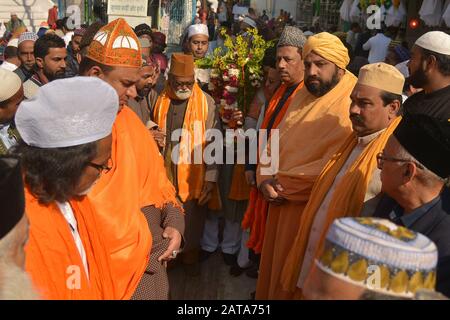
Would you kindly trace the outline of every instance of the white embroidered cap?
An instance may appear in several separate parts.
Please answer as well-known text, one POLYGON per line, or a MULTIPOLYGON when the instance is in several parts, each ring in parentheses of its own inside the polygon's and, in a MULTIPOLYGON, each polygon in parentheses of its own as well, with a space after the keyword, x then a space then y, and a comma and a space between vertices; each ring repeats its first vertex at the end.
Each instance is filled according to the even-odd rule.
POLYGON ((66 147, 84 144, 99 140, 111 134, 112 129, 119 107, 119 99, 115 89, 105 82, 97 78, 91 77, 75 77, 51 82, 41 87, 35 97, 20 104, 15 117, 16 126, 24 142, 29 145, 44 148, 66 147))
POLYGON ((204 24, 192 24, 188 29, 188 38, 190 38, 195 35, 204 35, 209 37, 208 27, 204 24))
POLYGON ((22 85, 22 83, 19 77, 16 73, 10 71, 2 68, 0 68, 0 102, 6 101, 7 100, 15 95, 19 90, 22 85))
POLYGON ((426 33, 416 40, 415 45, 428 50, 438 53, 446 55, 450 55, 450 35, 444 32, 440 31, 432 31, 426 33))

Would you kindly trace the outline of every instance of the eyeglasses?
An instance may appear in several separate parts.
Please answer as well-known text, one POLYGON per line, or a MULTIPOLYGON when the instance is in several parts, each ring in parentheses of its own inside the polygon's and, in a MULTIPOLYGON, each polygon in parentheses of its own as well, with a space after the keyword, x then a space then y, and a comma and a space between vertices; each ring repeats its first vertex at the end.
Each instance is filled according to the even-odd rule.
POLYGON ((88 163, 88 166, 90 166, 98 170, 100 174, 101 173, 107 173, 111 170, 113 166, 112 160, 111 158, 107 161, 109 162, 105 165, 102 165, 91 162, 88 163))
POLYGON ((424 169, 424 167, 420 164, 415 161, 410 160, 406 159, 402 159, 391 157, 384 156, 383 152, 379 152, 376 157, 377 159, 377 165, 379 169, 381 169, 384 163, 384 161, 396 162, 407 163, 413 163, 420 169, 424 169))

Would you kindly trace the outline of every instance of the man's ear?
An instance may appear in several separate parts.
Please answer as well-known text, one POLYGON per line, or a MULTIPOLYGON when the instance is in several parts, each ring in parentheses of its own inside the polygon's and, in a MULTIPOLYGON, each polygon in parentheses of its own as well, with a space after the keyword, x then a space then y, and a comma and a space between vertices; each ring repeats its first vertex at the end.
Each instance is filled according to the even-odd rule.
POLYGON ((403 179, 405 183, 408 182, 412 181, 414 177, 415 177, 417 173, 417 169, 416 165, 412 162, 407 162, 403 167, 403 179))
POLYGON ((398 116, 399 115, 400 107, 400 101, 396 100, 395 100, 389 104, 388 107, 389 119, 392 119, 398 116))
POLYGON ((44 68, 43 63, 44 65, 44 59, 39 57, 36 57, 35 60, 35 62, 39 69, 43 69, 44 68))
POLYGON ((102 70, 99 66, 93 66, 87 73, 86 75, 92 77, 97 77, 103 80, 104 74, 102 70))

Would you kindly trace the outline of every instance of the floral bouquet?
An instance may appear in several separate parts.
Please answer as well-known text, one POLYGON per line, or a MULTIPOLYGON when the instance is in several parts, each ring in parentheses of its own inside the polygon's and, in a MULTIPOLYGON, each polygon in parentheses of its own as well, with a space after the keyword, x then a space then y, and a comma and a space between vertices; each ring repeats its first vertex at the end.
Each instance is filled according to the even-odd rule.
POLYGON ((219 107, 222 122, 227 126, 234 129, 244 124, 233 119, 233 112, 240 109, 246 115, 250 105, 259 87, 261 87, 263 79, 262 61, 266 49, 274 45, 273 41, 267 42, 259 35, 257 30, 253 29, 248 31, 246 35, 240 35, 235 38, 228 35, 225 30, 220 30, 221 34, 225 39, 224 43, 225 49, 220 48, 216 48, 213 54, 197 61, 196 64, 198 68, 211 69, 210 78, 208 89, 219 107))

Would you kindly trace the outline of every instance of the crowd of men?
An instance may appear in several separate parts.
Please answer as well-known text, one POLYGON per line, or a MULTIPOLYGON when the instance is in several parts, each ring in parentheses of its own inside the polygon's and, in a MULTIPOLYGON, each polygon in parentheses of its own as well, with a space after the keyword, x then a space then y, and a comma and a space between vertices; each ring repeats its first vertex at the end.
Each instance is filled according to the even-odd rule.
MULTIPOLYGON (((193 24, 186 30, 181 51, 165 56, 165 36, 142 23, 133 29, 121 17, 107 24, 97 22, 74 30, 69 40, 53 32, 35 33, 23 30, 9 38, 0 70, 0 195, 3 205, 0 216, 0 299, 170 299, 170 289, 167 268, 181 263, 187 276, 200 276, 202 263, 219 249, 233 276, 244 274, 257 278, 255 299, 409 299, 425 297, 439 299, 450 295, 450 192, 447 187, 450 174, 450 35, 439 31, 428 32, 416 40, 410 51, 388 44, 383 58, 375 52, 352 72, 348 71, 359 39, 350 33, 344 38, 327 32, 305 34, 295 26, 284 26, 278 33, 263 15, 260 19, 250 14, 239 21, 239 34, 264 23, 265 37, 276 39, 276 47, 268 49, 262 62, 264 81, 247 113, 236 109, 231 116, 246 129, 268 130, 267 140, 259 140, 259 151, 265 150, 271 158, 279 158, 277 171, 269 173, 267 162, 241 164, 200 161, 175 161, 207 149, 214 140, 207 138, 209 129, 226 130, 218 106, 208 92, 210 70, 197 68, 195 61, 208 55, 210 32, 206 24, 193 24), (269 139, 276 132, 279 140, 269 139)), ((365 50, 379 49, 377 35, 363 44, 365 50)))

